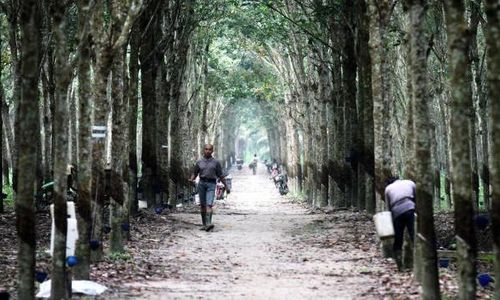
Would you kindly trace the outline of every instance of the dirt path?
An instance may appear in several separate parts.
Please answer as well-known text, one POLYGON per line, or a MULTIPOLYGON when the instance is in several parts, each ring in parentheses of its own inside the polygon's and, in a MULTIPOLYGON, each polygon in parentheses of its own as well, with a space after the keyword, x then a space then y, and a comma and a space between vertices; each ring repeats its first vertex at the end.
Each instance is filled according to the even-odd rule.
MULTIPOLYGON (((214 216, 215 230, 208 233, 200 230, 200 218, 198 214, 190 213, 171 214, 174 219, 188 225, 176 232, 176 243, 152 251, 157 253, 158 257, 163 257, 163 264, 177 266, 172 275, 159 281, 150 281, 146 283, 128 283, 123 289, 142 287, 144 292, 141 296, 135 295, 135 299, 319 299, 379 299, 372 292, 378 284, 370 272, 365 275, 358 272, 370 259, 365 250, 353 247, 344 252, 338 252, 329 247, 312 247, 308 241, 316 232, 316 225, 320 224, 325 215, 309 214, 307 210, 280 196, 261 165, 257 175, 253 176, 247 168, 240 171, 233 170, 233 190, 227 201, 218 202, 214 216)), ((336 239, 349 238, 343 235, 343 229, 330 228, 336 239)))

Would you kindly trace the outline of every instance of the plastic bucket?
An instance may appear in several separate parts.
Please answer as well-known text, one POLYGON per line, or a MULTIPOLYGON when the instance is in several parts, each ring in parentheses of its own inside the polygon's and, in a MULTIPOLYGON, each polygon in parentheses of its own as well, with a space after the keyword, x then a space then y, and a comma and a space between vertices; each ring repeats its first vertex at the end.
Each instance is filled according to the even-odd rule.
POLYGON ((394 229, 392 219, 392 215, 390 211, 381 211, 383 212, 376 213, 373 217, 376 229, 377 234, 381 239, 393 237, 394 235, 394 229))

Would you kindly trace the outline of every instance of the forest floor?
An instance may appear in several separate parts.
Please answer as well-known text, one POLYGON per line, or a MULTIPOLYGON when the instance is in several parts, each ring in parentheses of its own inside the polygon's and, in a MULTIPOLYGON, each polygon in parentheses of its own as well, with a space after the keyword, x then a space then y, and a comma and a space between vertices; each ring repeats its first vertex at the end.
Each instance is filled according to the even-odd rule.
MULTIPOLYGON (((110 288, 99 299, 419 299, 418 287, 411 272, 397 272, 394 262, 390 259, 383 258, 374 230, 371 216, 347 210, 327 212, 309 209, 289 196, 281 197, 261 165, 257 175, 252 175, 250 169, 232 170, 233 189, 228 198, 217 202, 213 219, 216 229, 212 232, 201 231, 201 222, 197 206, 187 205, 174 211, 157 214, 145 210, 131 222, 131 240, 127 246, 127 253, 120 255, 108 255, 103 262, 93 265, 91 279, 110 288)), ((441 291, 450 298, 455 298, 457 287, 453 267, 440 269, 441 291)), ((0 266, 13 275, 15 271, 15 250, 12 243, 0 243, 0 266)), ((6 228, 14 225, 13 214, 0 216, 0 231, 2 240, 15 240, 15 230, 6 228)), ((0 276, 0 288, 13 292, 16 276, 0 276)), ((37 270, 50 271, 49 258, 41 253, 37 261, 37 270)), ((48 231, 48 217, 42 214, 37 220, 42 231, 48 231)), ((491 290, 478 287, 478 298, 487 299, 491 297, 491 290)), ((38 245, 42 249, 48 246, 48 234, 39 234, 38 245)))

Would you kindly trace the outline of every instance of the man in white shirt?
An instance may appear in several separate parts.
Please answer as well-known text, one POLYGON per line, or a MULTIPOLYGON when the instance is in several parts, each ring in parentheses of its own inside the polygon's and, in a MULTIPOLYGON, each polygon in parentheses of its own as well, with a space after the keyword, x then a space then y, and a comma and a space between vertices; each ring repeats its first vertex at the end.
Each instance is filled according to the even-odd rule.
POLYGON ((413 242, 414 234, 414 220, 416 184, 410 180, 403 180, 396 177, 391 177, 386 180, 385 197, 386 203, 392 214, 395 236, 393 247, 393 249, 398 269, 401 269, 402 265, 402 250, 404 233, 405 227, 408 231, 411 239, 413 242))

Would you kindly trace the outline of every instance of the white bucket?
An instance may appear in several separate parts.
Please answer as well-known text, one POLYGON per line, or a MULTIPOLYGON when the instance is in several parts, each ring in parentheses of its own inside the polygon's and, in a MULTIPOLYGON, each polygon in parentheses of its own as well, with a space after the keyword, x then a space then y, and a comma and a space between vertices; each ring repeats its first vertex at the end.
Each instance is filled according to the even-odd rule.
POLYGON ((381 211, 383 212, 376 213, 373 217, 376 229, 377 234, 381 239, 393 237, 395 233, 394 230, 392 219, 392 215, 390 211, 381 211))
POLYGON ((138 200, 138 208, 141 209, 147 209, 148 205, 147 207, 147 201, 142 200, 138 200))
MULTIPOLYGON (((68 216, 70 216, 67 220, 67 227, 66 250, 66 257, 75 255, 76 246, 76 242, 79 236, 78 231, 76 215, 75 210, 75 203, 70 201, 67 204, 67 212, 68 216)), ((51 219, 52 219, 50 248, 49 252, 51 256, 53 254, 55 233, 54 205, 54 204, 50 204, 51 219)))

